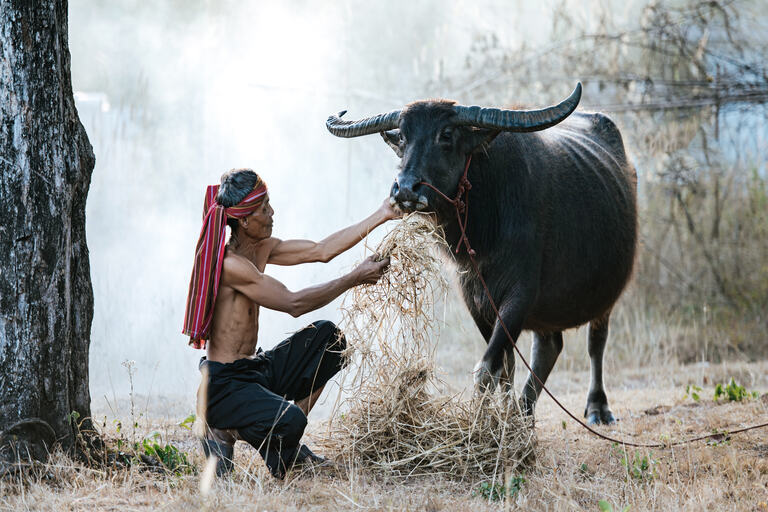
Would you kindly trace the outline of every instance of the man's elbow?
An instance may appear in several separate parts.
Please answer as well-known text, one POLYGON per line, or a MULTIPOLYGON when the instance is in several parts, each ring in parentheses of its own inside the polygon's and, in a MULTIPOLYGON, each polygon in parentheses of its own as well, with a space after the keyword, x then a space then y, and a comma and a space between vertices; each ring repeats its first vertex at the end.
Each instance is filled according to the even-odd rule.
POLYGON ((305 301, 298 297, 291 300, 287 311, 292 317, 296 318, 310 311, 305 301))
POLYGON ((315 260, 316 262, 327 263, 331 261, 337 254, 331 252, 325 244, 318 244, 317 253, 315 260))

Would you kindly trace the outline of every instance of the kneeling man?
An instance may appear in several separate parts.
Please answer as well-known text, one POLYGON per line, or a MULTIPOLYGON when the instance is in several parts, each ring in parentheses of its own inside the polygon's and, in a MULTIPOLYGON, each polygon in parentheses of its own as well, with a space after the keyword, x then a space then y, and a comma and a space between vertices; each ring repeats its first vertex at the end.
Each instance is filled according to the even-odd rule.
POLYGON ((266 264, 289 265, 312 262, 326 262, 355 245, 377 226, 400 215, 386 202, 369 217, 318 242, 303 240, 281 240, 272 236, 273 213, 265 183, 251 169, 237 169, 224 174, 220 186, 209 186, 206 192, 203 227, 198 242, 188 296, 183 333, 190 335, 190 346, 207 350, 199 365, 203 376, 198 395, 198 415, 205 428, 204 451, 219 457, 217 473, 231 471, 234 441, 243 439, 259 451, 271 473, 280 479, 293 464, 323 461, 300 443, 309 413, 327 381, 345 365, 342 353, 346 345, 343 333, 330 321, 314 322, 268 351, 257 350, 259 306, 285 312, 295 317, 322 307, 356 285, 377 282, 389 264, 388 259, 378 261, 372 256, 347 274, 332 281, 294 292, 263 272, 266 264), (232 227, 229 242, 225 243, 225 225, 232 227))

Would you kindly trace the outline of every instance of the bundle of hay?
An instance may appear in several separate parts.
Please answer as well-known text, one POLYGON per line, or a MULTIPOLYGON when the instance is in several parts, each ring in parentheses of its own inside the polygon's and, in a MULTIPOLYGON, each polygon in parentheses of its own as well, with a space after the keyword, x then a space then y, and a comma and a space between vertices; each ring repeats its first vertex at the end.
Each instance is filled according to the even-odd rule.
POLYGON ((532 453, 534 439, 530 421, 522 415, 511 397, 500 394, 469 400, 444 395, 443 387, 435 374, 434 353, 439 332, 434 327, 436 294, 448 291, 435 246, 445 243, 429 217, 412 213, 387 235, 376 250, 379 255, 392 258, 390 269, 376 285, 355 288, 344 300, 342 326, 348 341, 350 364, 340 386, 347 398, 337 404, 331 419, 325 449, 348 467, 400 476, 441 475, 459 479, 470 478, 502 479, 505 474, 517 471, 532 453))

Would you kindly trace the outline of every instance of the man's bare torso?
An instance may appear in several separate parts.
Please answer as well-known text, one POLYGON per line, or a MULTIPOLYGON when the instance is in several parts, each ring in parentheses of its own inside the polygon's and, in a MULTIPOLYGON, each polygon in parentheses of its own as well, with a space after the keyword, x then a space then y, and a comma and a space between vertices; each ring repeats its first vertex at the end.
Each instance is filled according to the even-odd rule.
MULTIPOLYGON (((210 338, 207 345, 207 360, 227 363, 252 356, 256 349, 258 338, 259 305, 232 287, 226 284, 226 277, 223 270, 214 311, 210 338)), ((226 247, 225 259, 230 258, 245 258, 257 268, 259 272, 264 272, 271 251, 279 240, 270 238, 253 245, 233 249, 231 243, 226 247)))

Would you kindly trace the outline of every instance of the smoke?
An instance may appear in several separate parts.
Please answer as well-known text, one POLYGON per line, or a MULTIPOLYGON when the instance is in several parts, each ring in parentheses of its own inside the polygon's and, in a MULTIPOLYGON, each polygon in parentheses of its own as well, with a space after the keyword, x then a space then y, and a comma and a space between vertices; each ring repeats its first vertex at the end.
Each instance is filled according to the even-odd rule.
MULTIPOLYGON (((352 119, 398 108, 418 98, 447 97, 469 104, 487 99, 478 97, 479 85, 498 84, 498 101, 541 102, 541 97, 519 97, 492 66, 462 82, 470 54, 477 51, 492 57, 522 43, 545 50, 559 31, 555 13, 564 9, 588 31, 610 4, 617 22, 638 16, 638 3, 557 1, 475 1, 305 2, 163 1, 159 2, 70 0, 69 29, 73 84, 80 116, 94 147, 96 162, 87 208, 87 231, 95 299, 90 359, 92 396, 97 403, 127 395, 130 387, 122 361, 135 360, 134 388, 138 394, 179 398, 189 411, 199 379, 197 362, 202 353, 187 347, 187 339, 180 333, 195 244, 199 233, 205 185, 217 183, 222 172, 235 167, 252 167, 266 179, 275 211, 275 237, 318 239, 368 215, 385 199, 396 172, 397 158, 376 135, 343 141, 328 134, 323 124, 328 115, 347 108, 352 119)), ((293 290, 329 280, 347 271, 364 256, 362 244, 329 263, 266 269, 293 290)), ((338 302, 299 318, 262 309, 259 346, 267 349, 316 318, 339 321, 338 302)), ((370 243, 374 247, 382 235, 381 228, 370 243)))
MULTIPOLYGON (((235 167, 252 167, 265 178, 275 210, 275 237, 318 239, 368 215, 385 199, 396 172, 397 158, 377 136, 344 141, 328 134, 323 124, 328 115, 347 108, 352 118, 400 107, 418 98, 452 95, 442 78, 460 71, 471 45, 491 29, 510 43, 528 23, 512 12, 524 5, 492 2, 392 2, 368 4, 345 2, 320 4, 304 2, 123 2, 109 4, 92 0, 70 1, 69 27, 73 82, 79 113, 92 142, 97 159, 87 206, 87 228, 95 302, 90 359, 92 396, 96 404, 126 396, 131 388, 122 361, 135 360, 134 388, 138 395, 177 397, 190 409, 199 379, 197 362, 202 353, 187 347, 187 340, 180 332, 194 248, 199 233, 205 185, 217 183, 222 172, 235 167)), ((266 269, 293 290, 322 282, 348 271, 365 252, 362 244, 330 263, 266 269)), ((298 319, 263 309, 260 324, 260 346, 268 348, 316 318, 339 321, 338 302, 298 319)), ((374 247, 382 233, 373 235, 374 247)))

